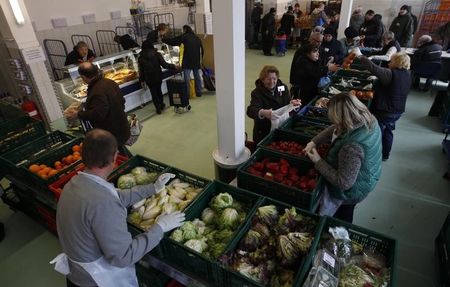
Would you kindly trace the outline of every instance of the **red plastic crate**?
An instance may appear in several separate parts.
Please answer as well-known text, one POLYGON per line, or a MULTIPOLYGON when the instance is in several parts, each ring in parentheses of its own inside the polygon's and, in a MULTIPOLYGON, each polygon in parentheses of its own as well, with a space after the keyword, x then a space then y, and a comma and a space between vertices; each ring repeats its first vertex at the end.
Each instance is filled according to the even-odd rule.
MULTIPOLYGON (((66 184, 70 181, 70 179, 74 176, 79 172, 84 170, 86 166, 82 163, 73 171, 66 175, 49 185, 49 189, 51 190, 55 197, 57 201, 58 201, 65 185, 66 184)), ((128 158, 122 155, 118 155, 116 160, 116 164, 118 168, 121 164, 128 160, 128 158)))
POLYGON ((56 212, 49 209, 40 204, 36 204, 36 209, 39 214, 41 218, 40 218, 43 224, 47 227, 49 231, 56 235, 57 235, 56 218, 56 212))

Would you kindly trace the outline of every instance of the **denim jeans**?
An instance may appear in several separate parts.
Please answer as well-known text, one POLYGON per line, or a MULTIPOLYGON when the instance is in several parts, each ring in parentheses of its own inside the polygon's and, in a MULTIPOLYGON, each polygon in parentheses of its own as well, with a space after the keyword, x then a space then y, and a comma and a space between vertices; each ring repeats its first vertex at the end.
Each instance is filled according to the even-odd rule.
POLYGON ((378 121, 381 130, 382 138, 382 153, 383 159, 385 159, 389 158, 389 157, 393 142, 393 132, 395 129, 395 124, 397 120, 401 117, 401 114, 393 114, 377 113, 375 112, 374 114, 378 121))
POLYGON ((193 71, 195 82, 195 86, 196 96, 200 97, 202 94, 202 83, 201 78, 199 73, 199 69, 185 69, 183 70, 184 78, 186 86, 187 97, 189 98, 190 96, 190 75, 191 71, 193 71))

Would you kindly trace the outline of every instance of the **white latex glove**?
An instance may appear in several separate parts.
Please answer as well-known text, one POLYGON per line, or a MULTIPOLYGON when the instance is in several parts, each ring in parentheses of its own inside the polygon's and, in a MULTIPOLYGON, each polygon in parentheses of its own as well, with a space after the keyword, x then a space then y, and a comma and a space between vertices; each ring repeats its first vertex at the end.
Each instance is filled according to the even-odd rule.
POLYGON ((378 79, 376 76, 372 75, 368 77, 367 80, 374 81, 378 79))
POLYGON ((169 179, 175 178, 175 175, 170 173, 165 173, 161 175, 160 175, 154 184, 155 189, 156 193, 158 193, 165 189, 165 185, 171 180, 169 179))
POLYGON ((362 54, 359 48, 360 47, 356 47, 352 49, 352 54, 353 52, 356 56, 357 57, 358 57, 362 56, 362 54))
POLYGON ((308 153, 307 151, 307 155, 313 163, 314 163, 318 162, 321 158, 321 157, 318 153, 316 149, 317 148, 312 148, 308 153))
POLYGON ((291 104, 294 106, 301 106, 301 104, 302 104, 300 99, 293 99, 290 101, 290 105, 291 104))
POLYGON ((312 141, 311 141, 305 146, 306 147, 302 150, 306 153, 310 152, 313 148, 316 148, 316 144, 312 141))
POLYGON ((163 231, 163 232, 167 232, 181 226, 183 223, 185 219, 185 214, 178 211, 170 214, 162 214, 157 218, 156 223, 160 226, 163 231))

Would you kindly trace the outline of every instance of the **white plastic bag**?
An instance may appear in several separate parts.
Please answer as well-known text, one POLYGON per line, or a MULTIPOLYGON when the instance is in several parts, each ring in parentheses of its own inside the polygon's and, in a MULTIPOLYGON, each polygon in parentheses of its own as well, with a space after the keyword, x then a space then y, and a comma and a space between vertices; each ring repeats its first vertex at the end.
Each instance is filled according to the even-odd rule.
POLYGON ((143 126, 142 124, 135 114, 131 114, 127 116, 127 117, 130 127, 130 138, 127 140, 126 145, 128 146, 132 146, 138 139, 140 135, 143 128, 143 126))
POLYGON ((282 107, 276 110, 272 111, 271 120, 271 131, 277 128, 284 122, 289 118, 289 113, 295 109, 297 108, 294 105, 290 104, 287 105, 282 107))

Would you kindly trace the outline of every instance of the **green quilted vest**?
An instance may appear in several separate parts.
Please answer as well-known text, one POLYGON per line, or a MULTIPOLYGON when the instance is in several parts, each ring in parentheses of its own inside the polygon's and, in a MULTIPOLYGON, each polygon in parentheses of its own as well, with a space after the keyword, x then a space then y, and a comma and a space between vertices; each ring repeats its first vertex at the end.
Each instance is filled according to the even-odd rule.
POLYGON ((375 187, 381 175, 381 153, 382 149, 380 129, 377 122, 375 122, 372 129, 368 130, 364 127, 359 128, 350 132, 341 135, 336 139, 331 147, 325 160, 332 166, 337 169, 338 163, 338 154, 343 145, 350 143, 357 143, 363 148, 364 154, 364 158, 358 175, 354 185, 349 190, 340 190, 336 187, 328 183, 324 177, 320 177, 318 184, 319 190, 323 190, 324 184, 326 184, 331 196, 346 201, 356 201, 364 199, 375 187))

